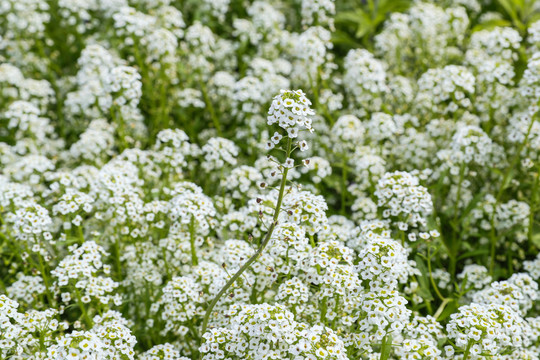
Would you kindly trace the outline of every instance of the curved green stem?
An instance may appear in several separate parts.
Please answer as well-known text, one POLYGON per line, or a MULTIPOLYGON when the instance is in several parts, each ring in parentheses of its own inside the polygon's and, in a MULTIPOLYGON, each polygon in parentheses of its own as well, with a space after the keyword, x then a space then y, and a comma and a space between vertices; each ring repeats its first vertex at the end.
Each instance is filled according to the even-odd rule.
MULTIPOLYGON (((281 181, 277 203, 275 208, 272 222, 263 241, 257 250, 240 269, 236 272, 215 297, 208 307, 203 320, 201 336, 206 332, 209 319, 213 309, 220 299, 236 281, 251 265, 262 253, 264 249, 270 241, 272 234, 277 224, 286 185, 286 181, 289 168, 284 168, 283 175, 281 181)), ((291 139, 288 137, 287 153, 287 157, 289 157, 291 152, 291 139)))
POLYGON ((454 299, 449 298, 445 298, 433 316, 436 320, 441 315, 444 309, 449 302, 453 300, 454 299))
POLYGON ((431 257, 430 251, 430 247, 428 245, 428 253, 427 262, 430 281, 436 293, 440 300, 444 302, 446 300, 445 299, 440 292, 435 282, 432 274, 431 257))

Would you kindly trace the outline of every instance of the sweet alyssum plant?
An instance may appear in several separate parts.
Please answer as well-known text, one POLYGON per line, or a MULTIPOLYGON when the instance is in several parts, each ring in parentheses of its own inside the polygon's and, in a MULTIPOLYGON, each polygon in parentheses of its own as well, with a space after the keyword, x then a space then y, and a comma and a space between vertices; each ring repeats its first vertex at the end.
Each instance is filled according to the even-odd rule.
POLYGON ((434 0, 361 2, 254 0, 158 0, 4 0, 0 2, 0 359, 208 359, 491 360, 538 359, 540 353, 539 258, 540 184, 540 27, 536 1, 434 0))
MULTIPOLYGON (((311 115, 314 115, 314 111, 310 108, 311 102, 306 98, 304 93, 300 90, 291 91, 289 90, 281 90, 281 93, 274 98, 272 102, 267 120, 268 125, 278 124, 279 130, 274 133, 271 139, 267 144, 267 149, 271 150, 275 148, 284 152, 285 156, 285 162, 279 163, 277 159, 269 158, 271 161, 276 162, 277 166, 273 173, 279 172, 281 176, 278 193, 273 216, 266 233, 257 250, 241 268, 237 271, 220 291, 211 303, 206 311, 202 326, 202 333, 206 332, 208 321, 214 307, 219 300, 242 274, 262 253, 270 241, 280 218, 281 207, 283 199, 286 195, 287 181, 287 175, 290 169, 295 167, 294 161, 291 157, 294 151, 298 149, 302 151, 308 150, 308 143, 304 140, 298 140, 298 136, 301 131, 308 131, 313 132, 311 115)), ((265 188, 267 183, 261 182, 260 187, 265 188)), ((309 159, 305 159, 304 163, 309 165, 309 159)), ((279 176, 274 173, 273 177, 279 176)))

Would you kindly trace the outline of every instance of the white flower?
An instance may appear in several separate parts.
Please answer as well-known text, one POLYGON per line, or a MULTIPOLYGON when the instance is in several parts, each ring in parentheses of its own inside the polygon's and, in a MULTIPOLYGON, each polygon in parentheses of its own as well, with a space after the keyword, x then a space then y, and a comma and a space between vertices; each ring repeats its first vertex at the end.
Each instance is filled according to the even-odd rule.
POLYGON ((271 140, 276 146, 279 143, 282 138, 282 135, 277 132, 275 132, 271 139, 271 140))
POLYGON ((294 160, 290 158, 287 158, 284 164, 282 165, 286 168, 293 168, 294 166, 294 160))

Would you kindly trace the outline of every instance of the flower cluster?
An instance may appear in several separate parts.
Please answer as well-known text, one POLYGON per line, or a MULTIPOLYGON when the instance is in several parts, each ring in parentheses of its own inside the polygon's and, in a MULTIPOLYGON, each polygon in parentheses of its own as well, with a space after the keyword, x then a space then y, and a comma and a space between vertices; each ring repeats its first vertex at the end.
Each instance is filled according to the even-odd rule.
POLYGON ((297 191, 293 190, 284 197, 282 215, 283 221, 294 223, 301 225, 309 234, 313 235, 326 227, 327 220, 326 213, 328 206, 323 198, 307 191, 297 191))
POLYGON ((270 149, 279 144, 284 135, 292 139, 297 138, 300 130, 307 130, 313 133, 312 122, 310 116, 314 115, 314 111, 310 107, 311 103, 306 97, 302 90, 281 90, 280 94, 275 96, 268 111, 267 122, 269 126, 277 123, 280 128, 286 131, 286 133, 275 133, 266 147, 270 149))
POLYGON ((186 277, 174 277, 163 289, 163 295, 159 303, 164 305, 161 311, 161 318, 166 321, 165 331, 171 331, 176 334, 185 335, 189 329, 184 324, 194 319, 202 310, 199 304, 202 300, 199 293, 201 289, 193 279, 186 277))
POLYGON ((449 65, 441 69, 431 69, 424 73, 418 81, 419 92, 417 96, 417 100, 420 106, 425 106, 429 111, 442 114, 454 113, 461 109, 464 110, 469 109, 472 105, 470 97, 475 93, 475 76, 464 66, 449 65))
POLYGON ((169 203, 169 216, 171 220, 176 221, 182 225, 188 225, 196 222, 198 231, 207 232, 213 225, 214 221, 215 209, 211 200, 205 195, 200 187, 195 184, 187 182, 182 182, 175 185, 171 193, 173 196, 169 203))
POLYGON ((398 172, 391 173, 387 173, 378 181, 375 195, 378 199, 378 207, 383 209, 383 218, 395 217, 398 218, 397 224, 401 230, 407 230, 409 224, 414 227, 426 225, 426 217, 433 211, 433 206, 431 196, 425 187, 421 186, 417 177, 406 172, 398 172))
POLYGON ((103 248, 93 241, 87 241, 80 246, 74 245, 70 248, 70 255, 66 256, 50 274, 54 277, 58 287, 66 290, 62 291, 62 301, 69 304, 71 299, 84 303, 88 303, 94 300, 104 304, 108 304, 114 301, 117 304, 121 303, 121 297, 112 294, 119 285, 109 277, 100 275, 100 272, 107 276, 110 272, 110 266, 103 263, 102 258, 107 255, 103 248))
POLYGON ((393 239, 382 236, 375 236, 368 241, 364 248, 360 251, 358 255, 360 259, 356 268, 363 280, 368 283, 369 288, 373 291, 379 291, 384 289, 393 290, 397 289, 398 282, 405 283, 410 275, 414 273, 414 264, 409 263, 406 249, 393 239))
POLYGON ((380 344, 387 335, 392 334, 392 336, 398 335, 404 329, 405 325, 409 320, 411 313, 406 307, 407 300, 394 291, 383 290, 379 292, 369 292, 363 297, 358 310, 358 326, 364 331, 352 335, 353 340, 356 348, 369 351, 374 344, 380 344))
POLYGON ((234 142, 223 138, 212 138, 201 148, 204 158, 202 165, 207 171, 221 168, 226 164, 233 166, 237 163, 236 158, 238 154, 238 150, 234 142))
POLYGON ((523 342, 525 337, 523 333, 524 329, 523 319, 515 312, 510 308, 504 305, 490 304, 492 305, 483 305, 472 303, 473 304, 460 307, 458 313, 452 314, 446 329, 448 333, 448 337, 455 341, 455 348, 448 346, 446 349, 447 356, 453 356, 456 351, 466 352, 471 354, 472 358, 478 358, 483 355, 495 355, 499 353, 507 347, 514 348, 519 348, 523 342))
POLYGON ((236 309, 236 314, 232 317, 229 327, 210 330, 204 335, 205 341, 201 348, 204 360, 236 357, 237 358, 249 357, 255 359, 279 358, 284 359, 306 358, 323 359, 346 359, 344 344, 334 332, 330 329, 319 326, 310 327, 305 324, 295 321, 293 314, 281 306, 271 306, 267 304, 251 305, 236 309), (272 345, 281 344, 277 347, 272 345))

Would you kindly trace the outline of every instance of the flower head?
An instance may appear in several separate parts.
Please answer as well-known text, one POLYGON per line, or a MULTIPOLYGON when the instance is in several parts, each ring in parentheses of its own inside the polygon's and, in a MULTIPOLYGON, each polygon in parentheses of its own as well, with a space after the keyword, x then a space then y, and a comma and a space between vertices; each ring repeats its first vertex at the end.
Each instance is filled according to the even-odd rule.
POLYGON ((296 137, 298 130, 306 129, 313 133, 312 120, 309 116, 315 115, 314 111, 310 107, 311 103, 304 94, 302 90, 281 90, 279 95, 275 95, 268 113, 267 122, 269 126, 276 123, 282 128, 288 131, 289 137, 296 137))

